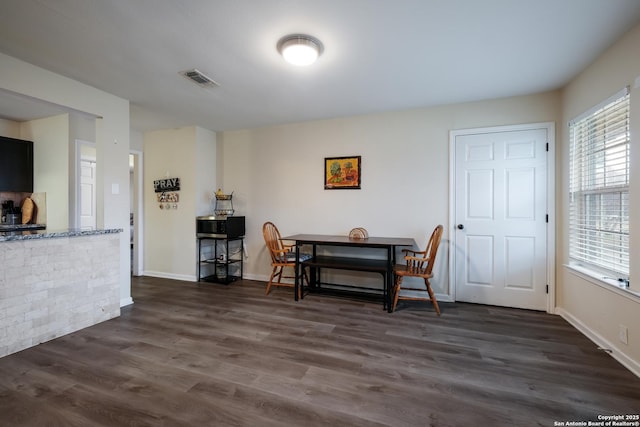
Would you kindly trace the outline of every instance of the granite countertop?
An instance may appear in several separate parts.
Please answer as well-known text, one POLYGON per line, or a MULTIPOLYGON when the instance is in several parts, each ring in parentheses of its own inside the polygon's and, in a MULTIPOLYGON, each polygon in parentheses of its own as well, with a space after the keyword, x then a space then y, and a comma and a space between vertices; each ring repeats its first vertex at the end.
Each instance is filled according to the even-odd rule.
POLYGON ((0 232, 15 231, 29 230, 46 229, 46 224, 10 224, 0 223, 0 232))
POLYGON ((0 231, 0 242, 9 241, 42 239, 55 238, 70 237, 85 236, 120 233, 124 229, 95 229, 97 230, 81 229, 53 230, 38 229, 30 229, 26 230, 0 231))

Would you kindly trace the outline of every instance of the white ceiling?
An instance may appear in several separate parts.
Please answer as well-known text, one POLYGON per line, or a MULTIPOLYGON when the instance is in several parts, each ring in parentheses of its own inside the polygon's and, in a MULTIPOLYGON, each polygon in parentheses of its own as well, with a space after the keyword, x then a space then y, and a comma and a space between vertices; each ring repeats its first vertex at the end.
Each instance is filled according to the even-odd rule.
MULTIPOLYGON (((0 51, 131 101, 131 127, 140 131, 194 125, 217 131, 423 107, 543 92, 562 87, 640 20, 640 0, 92 0, 4 0, 0 12, 0 51), (289 66, 277 53, 276 42, 289 33, 307 33, 321 40, 326 48, 316 64, 305 68, 289 66), (202 89, 178 74, 182 70, 197 68, 221 85, 213 89, 202 89)), ((34 101, 0 93, 0 116, 21 121, 50 113, 51 104, 41 113, 34 101)))

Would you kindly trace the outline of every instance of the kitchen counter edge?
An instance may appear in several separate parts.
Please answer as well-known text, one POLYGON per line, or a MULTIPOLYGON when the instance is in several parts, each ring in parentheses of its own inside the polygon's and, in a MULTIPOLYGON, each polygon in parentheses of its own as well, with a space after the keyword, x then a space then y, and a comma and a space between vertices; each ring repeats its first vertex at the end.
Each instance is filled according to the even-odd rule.
POLYGON ((74 229, 69 229, 67 230, 56 230, 52 231, 46 230, 28 230, 18 231, 0 232, 0 242, 8 241, 29 240, 72 237, 98 235, 122 233, 124 229, 98 229, 94 230, 74 229))

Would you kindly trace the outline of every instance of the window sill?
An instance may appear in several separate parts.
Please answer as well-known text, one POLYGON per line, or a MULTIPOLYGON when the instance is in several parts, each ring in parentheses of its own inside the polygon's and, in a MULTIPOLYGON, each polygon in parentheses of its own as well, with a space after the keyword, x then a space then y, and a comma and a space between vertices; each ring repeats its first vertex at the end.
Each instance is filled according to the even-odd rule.
POLYGON ((600 273, 575 265, 563 264, 569 271, 571 273, 598 286, 639 303, 640 303, 640 293, 632 290, 620 284, 616 280, 607 278, 600 273))

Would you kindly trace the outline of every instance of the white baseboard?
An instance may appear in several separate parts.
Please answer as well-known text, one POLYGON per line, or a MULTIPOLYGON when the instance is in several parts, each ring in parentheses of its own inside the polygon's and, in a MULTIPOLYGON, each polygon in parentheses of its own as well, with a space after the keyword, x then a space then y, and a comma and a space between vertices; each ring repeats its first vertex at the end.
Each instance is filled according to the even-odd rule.
POLYGON ((197 281, 195 275, 181 275, 163 272, 149 271, 145 271, 141 274, 144 276, 148 276, 153 277, 170 279, 184 281, 188 281, 195 282, 197 281))
POLYGON ((269 278, 269 276, 267 275, 259 275, 243 273, 243 279, 258 281, 268 282, 269 278))
POLYGON ((609 354, 620 363, 638 377, 640 377, 640 363, 630 357, 616 345, 610 342, 600 335, 593 331, 578 319, 563 309, 556 306, 555 313, 563 317, 563 318, 601 348, 610 350, 609 354))
POLYGON ((446 294, 442 294, 436 293, 435 296, 438 302, 455 302, 451 296, 452 295, 446 294))
POLYGON ((133 299, 130 297, 126 297, 128 298, 122 298, 120 301, 120 306, 121 308, 132 304, 134 303, 133 299))

